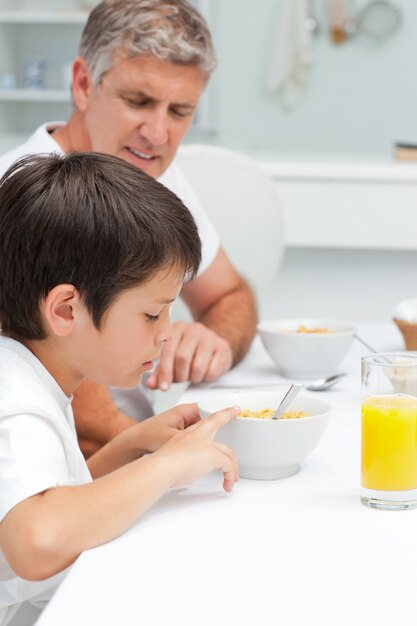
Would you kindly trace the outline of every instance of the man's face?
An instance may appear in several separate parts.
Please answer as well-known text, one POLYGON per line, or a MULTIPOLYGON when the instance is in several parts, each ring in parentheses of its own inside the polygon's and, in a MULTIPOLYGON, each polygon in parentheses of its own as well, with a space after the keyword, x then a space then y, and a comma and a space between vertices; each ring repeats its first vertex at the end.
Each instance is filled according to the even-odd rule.
POLYGON ((162 344, 170 338, 172 330, 169 314, 171 302, 177 297, 183 280, 176 271, 159 271, 148 283, 126 290, 112 303, 103 317, 100 329, 96 329, 88 313, 83 310, 83 322, 80 326, 79 342, 83 347, 83 357, 80 369, 82 377, 88 378, 101 384, 127 388, 137 386, 143 374, 152 369, 153 361, 159 357, 162 344))
POLYGON ((117 156, 133 164, 153 177, 158 178, 172 162, 181 141, 191 124, 195 110, 205 84, 205 78, 198 68, 191 66, 183 66, 160 60, 151 56, 138 56, 132 59, 116 58, 111 69, 104 74, 99 85, 89 87, 87 99, 84 105, 84 119, 92 150, 117 156))

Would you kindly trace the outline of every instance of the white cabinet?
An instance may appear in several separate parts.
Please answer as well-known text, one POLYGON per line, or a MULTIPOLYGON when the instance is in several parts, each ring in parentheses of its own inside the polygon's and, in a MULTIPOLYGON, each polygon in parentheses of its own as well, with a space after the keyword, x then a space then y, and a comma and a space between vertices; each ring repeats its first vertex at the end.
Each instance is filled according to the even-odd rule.
POLYGON ((0 0, 0 153, 25 139, 38 125, 48 120, 59 120, 66 119, 70 112, 70 64, 76 55, 82 29, 87 17, 87 11, 80 10, 80 4, 63 0, 46 2, 8 2, 0 0), (42 86, 38 88, 28 87, 28 71, 38 67, 42 86), (29 5, 35 8, 29 10, 29 5))
MULTIPOLYGON (((46 121, 55 121, 66 120, 71 112, 70 77, 71 64, 77 53, 81 33, 89 12, 99 0, 0 0, 0 154, 23 142, 38 126, 46 121), (41 89, 26 88, 27 62, 44 63, 44 83, 41 89)), ((193 139, 206 139, 213 131, 213 124, 211 112, 211 89, 209 88, 203 95, 190 135, 193 139)), ((210 0, 192 0, 193 4, 210 20, 210 0)))
POLYGON ((417 163, 403 163, 375 157, 375 161, 360 159, 347 159, 319 160, 285 157, 281 156, 277 159, 259 159, 261 168, 272 178, 280 198, 284 214, 287 246, 294 248, 392 250, 417 251, 417 240, 415 234, 417 230, 417 163))

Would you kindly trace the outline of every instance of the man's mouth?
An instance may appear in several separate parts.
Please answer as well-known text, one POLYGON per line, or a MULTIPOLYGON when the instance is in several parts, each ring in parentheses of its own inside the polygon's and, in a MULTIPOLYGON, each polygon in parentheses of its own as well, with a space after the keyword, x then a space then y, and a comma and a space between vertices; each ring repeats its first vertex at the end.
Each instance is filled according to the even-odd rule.
POLYGON ((153 155, 147 154, 129 147, 126 149, 130 152, 135 156, 141 159, 143 159, 149 161, 156 159, 157 157, 153 155))

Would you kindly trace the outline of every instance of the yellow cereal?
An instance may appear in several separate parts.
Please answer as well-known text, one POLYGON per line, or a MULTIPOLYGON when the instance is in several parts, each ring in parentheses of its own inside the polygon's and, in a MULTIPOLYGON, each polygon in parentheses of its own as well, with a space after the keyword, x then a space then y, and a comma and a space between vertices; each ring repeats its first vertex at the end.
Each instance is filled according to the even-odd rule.
POLYGON ((326 328, 319 328, 321 327, 315 328, 308 328, 302 325, 300 325, 296 331, 298 333, 320 334, 322 334, 330 333, 333 332, 326 328))
MULTIPOLYGON (((253 411, 247 408, 241 410, 240 417, 245 417, 261 419, 267 419, 272 417, 275 413, 276 409, 267 408, 257 411, 253 411)), ((308 417, 307 413, 303 411, 285 411, 280 417, 280 419, 298 419, 304 417, 308 417)))

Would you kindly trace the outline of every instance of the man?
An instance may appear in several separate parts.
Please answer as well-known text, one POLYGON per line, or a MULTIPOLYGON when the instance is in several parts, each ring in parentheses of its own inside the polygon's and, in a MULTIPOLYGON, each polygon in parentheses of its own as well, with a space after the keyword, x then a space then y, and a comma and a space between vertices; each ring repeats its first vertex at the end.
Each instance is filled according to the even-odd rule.
MULTIPOLYGON (((195 322, 175 322, 172 339, 165 346, 159 363, 147 382, 148 389, 168 390, 173 382, 193 382, 210 381, 222 375, 245 355, 256 330, 256 312, 252 292, 233 267, 219 244, 218 237, 195 196, 174 160, 178 146, 189 128, 202 92, 216 63, 210 35, 202 16, 184 0, 103 0, 91 13, 82 36, 79 54, 73 65, 72 88, 74 111, 67 123, 45 124, 24 144, 0 159, 0 174, 21 155, 36 152, 97 151, 117 156, 137 166, 175 192, 191 211, 196 221, 203 246, 202 262, 197 279, 183 285, 181 296, 188 306, 195 322)), ((80 441, 87 456, 133 422, 132 418, 148 417, 152 412, 136 392, 133 398, 113 389, 115 406, 107 389, 85 381, 74 397, 74 409, 80 441), (97 427, 97 414, 101 425, 97 427)))

